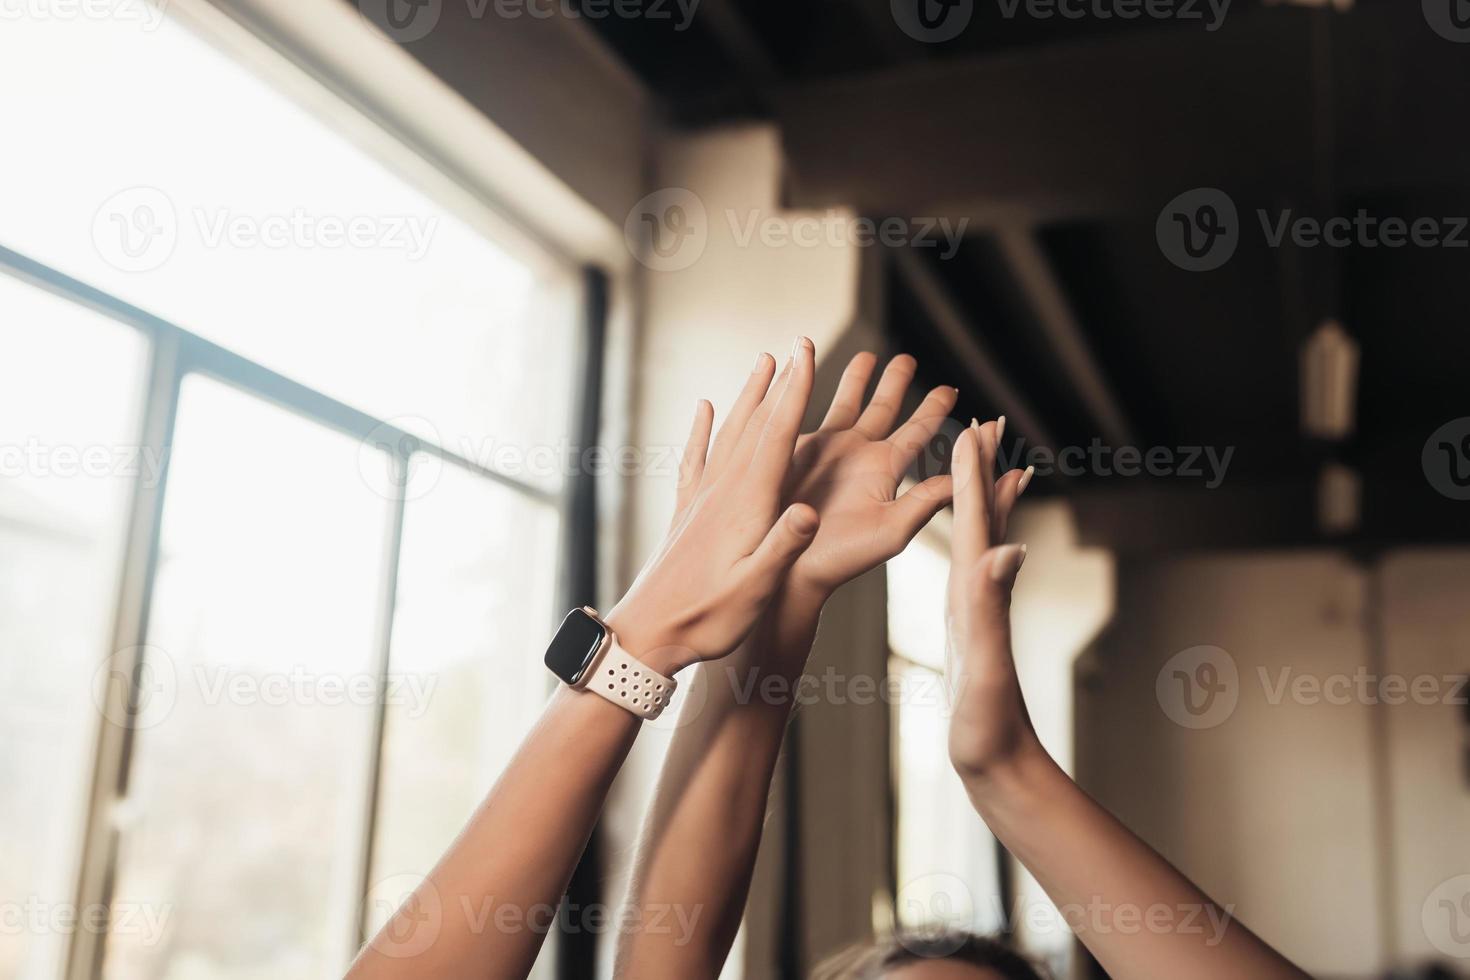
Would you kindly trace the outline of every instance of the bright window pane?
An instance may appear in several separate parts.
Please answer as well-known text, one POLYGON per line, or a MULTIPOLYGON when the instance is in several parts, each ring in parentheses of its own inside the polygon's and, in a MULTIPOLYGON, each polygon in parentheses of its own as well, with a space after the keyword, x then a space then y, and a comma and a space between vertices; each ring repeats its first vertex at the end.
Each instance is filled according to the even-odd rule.
POLYGON ((148 637, 146 686, 121 829, 121 847, 105 973, 109 980, 239 980, 333 975, 346 966, 358 904, 366 761, 378 694, 375 637, 390 508, 361 478, 358 442, 212 381, 189 377, 181 394, 148 637), (160 929, 137 917, 134 929, 121 929, 119 909, 151 914, 160 929))
POLYGON ((893 770, 897 800, 897 920, 903 927, 921 932, 939 928, 993 934, 1004 925, 995 839, 974 811, 946 753, 949 718, 940 674, 894 657, 889 668, 904 695, 895 701, 893 770))
POLYGON ((887 566, 889 646, 894 655, 888 667, 901 695, 894 701, 892 762, 896 802, 896 921, 904 928, 922 932, 937 929, 994 933, 1004 925, 995 839, 974 811, 945 751, 950 714, 950 694, 945 677, 946 644, 944 629, 949 556, 947 542, 932 529, 923 533, 887 566))
MULTIPOLYGON (((388 699, 373 879, 385 883, 402 882, 429 871, 499 774, 540 711, 551 685, 539 655, 553 626, 558 537, 556 508, 451 466, 436 473, 420 471, 415 486, 432 488, 407 503, 390 663, 391 683, 404 696, 388 699)), ((370 906, 369 931, 377 929, 402 894, 377 895, 370 906)))
POLYGON ((909 660, 942 671, 944 667, 946 638, 944 633, 945 607, 949 566, 948 547, 931 532, 925 532, 887 565, 889 644, 894 651, 909 660))
POLYGON ((0 90, 27 96, 0 100, 0 132, 7 134, 6 179, 0 186, 0 241, 380 418, 393 420, 459 453, 551 483, 563 471, 528 458, 537 447, 558 446, 566 431, 575 284, 563 268, 502 227, 497 233, 477 203, 417 161, 412 183, 376 159, 406 152, 267 51, 256 51, 249 69, 142 1, 118 4, 114 17, 8 16, 0 33, 0 90), (257 75, 262 68, 314 106, 310 113, 257 75), (439 195, 432 198, 415 186, 420 179, 439 195), (323 123, 329 115, 352 140, 323 123))
POLYGON ((58 977, 69 937, 59 930, 30 928, 33 922, 47 922, 71 903, 98 717, 90 694, 92 675, 105 658, 111 635, 121 546, 134 472, 152 472, 140 462, 136 442, 147 345, 140 334, 5 276, 0 276, 0 897, 17 904, 0 933, 0 979, 49 980, 58 977), (14 914, 23 914, 22 928, 15 928, 14 914))

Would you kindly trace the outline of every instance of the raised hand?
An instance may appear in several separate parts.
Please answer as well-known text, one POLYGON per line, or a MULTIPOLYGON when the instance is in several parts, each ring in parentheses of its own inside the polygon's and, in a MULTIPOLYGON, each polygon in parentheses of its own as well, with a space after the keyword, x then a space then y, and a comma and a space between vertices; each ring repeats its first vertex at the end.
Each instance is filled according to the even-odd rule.
POLYGON ((799 438, 786 498, 813 506, 821 518, 821 530, 793 568, 787 588, 825 597, 842 584, 898 554, 917 533, 951 498, 951 479, 946 476, 930 478, 899 497, 897 491, 904 474, 947 419, 956 402, 957 390, 948 386, 933 389, 906 423, 894 431, 904 396, 916 373, 916 360, 905 354, 892 359, 866 408, 862 400, 878 358, 865 351, 851 358, 826 415, 817 431, 799 438))
POLYGON ((955 508, 946 622, 951 686, 956 698, 950 729, 949 747, 952 763, 962 777, 980 776, 1026 747, 1039 747, 1022 699, 1011 649, 1009 606, 1012 587, 1026 554, 1025 545, 1003 545, 1009 515, 1031 472, 1011 471, 992 484, 1003 420, 982 425, 975 423, 957 439, 952 462, 955 508))
POLYGON ((773 360, 762 355, 708 453, 713 414, 708 402, 700 402, 688 445, 674 524, 625 597, 606 618, 630 652, 667 674, 695 662, 719 658, 733 650, 744 638, 798 556, 810 545, 820 526, 817 514, 810 506, 796 502, 782 511, 782 493, 814 379, 814 349, 810 340, 800 337, 780 379, 772 386, 773 360))
POLYGON ((1219 906, 1072 782, 1040 744, 1028 716, 1016 674, 1011 643, 1009 598, 1026 553, 1023 545, 1001 545, 1010 509, 1024 477, 1010 473, 992 486, 1000 425, 971 426, 957 441, 953 464, 955 512, 947 617, 951 686, 956 698, 949 731, 949 755, 974 807, 1003 846, 1029 870, 1058 908, 1100 908, 1108 911, 1071 924, 1108 976, 1123 980, 1236 980, 1307 980, 1303 974, 1233 917, 1229 906, 1219 906), (1123 927, 1123 916, 1144 909, 1167 911, 1169 917, 1141 930, 1123 927), (1185 925, 1186 919, 1212 922, 1211 932, 1185 925))

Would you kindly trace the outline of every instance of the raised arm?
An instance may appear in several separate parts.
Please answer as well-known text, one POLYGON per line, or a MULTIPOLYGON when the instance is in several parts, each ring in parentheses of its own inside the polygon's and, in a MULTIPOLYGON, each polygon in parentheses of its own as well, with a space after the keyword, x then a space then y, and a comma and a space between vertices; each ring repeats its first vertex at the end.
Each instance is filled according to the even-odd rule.
POLYGON ((886 368, 871 401, 864 407, 864 397, 877 357, 863 352, 848 365, 822 426, 799 441, 787 497, 814 506, 821 516, 821 529, 742 649, 722 662, 701 669, 695 681, 708 686, 704 711, 679 731, 665 764, 635 870, 632 900, 645 907, 678 904, 702 910, 691 934, 676 936, 635 933, 623 937, 618 975, 639 980, 716 977, 740 924, 766 811, 769 788, 793 702, 790 693, 801 676, 825 601, 836 588, 897 554, 950 498, 950 478, 937 476, 900 496, 896 493, 903 475, 955 406, 956 390, 945 387, 932 390, 910 420, 894 432, 903 400, 917 368, 912 357, 898 356, 886 368), (781 680, 764 690, 759 679, 773 675, 781 680), (767 698, 763 690, 783 692, 767 698))
MULTIPOLYGON (((616 774, 643 723, 634 714, 594 694, 562 687, 495 786, 432 872, 361 953, 348 974, 354 980, 406 980, 410 978, 519 978, 527 975, 616 774)), ((812 344, 799 340, 780 384, 770 386, 774 365, 767 359, 757 367, 704 463, 713 418, 708 402, 700 405, 691 442, 702 464, 690 472, 675 523, 663 545, 606 620, 627 652, 666 676, 695 662, 726 656, 742 641, 795 559, 813 540, 818 520, 812 508, 797 504, 782 512, 781 492, 811 389, 814 370, 812 344)))
POLYGON ((1304 974, 1243 926, 1079 788, 1043 749, 1029 720, 1019 685, 1011 648, 1009 612, 1011 590, 1026 554, 1022 546, 997 544, 1004 538, 1004 515, 997 516, 997 497, 989 482, 996 458, 997 434, 993 423, 964 432, 954 450, 955 518, 947 623, 955 704, 949 736, 949 755, 976 809, 1003 845, 1027 867, 1059 909, 1086 909, 1086 915, 1068 916, 1069 924, 1111 977, 1121 980, 1239 980, 1303 980, 1304 974))

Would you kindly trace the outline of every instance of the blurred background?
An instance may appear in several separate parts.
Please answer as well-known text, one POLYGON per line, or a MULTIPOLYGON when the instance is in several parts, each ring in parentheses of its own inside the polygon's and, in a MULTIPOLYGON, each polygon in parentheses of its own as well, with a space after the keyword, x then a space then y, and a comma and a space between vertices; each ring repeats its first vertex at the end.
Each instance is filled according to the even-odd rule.
MULTIPOLYGON (((244 980, 335 975, 430 866, 494 779, 552 687, 539 655, 566 607, 613 602, 663 534, 694 400, 727 407, 757 350, 784 352, 799 332, 817 342, 822 403, 852 352, 914 353, 921 384, 960 387, 956 417, 912 475, 933 475, 964 421, 1008 415, 1003 464, 1038 469, 1011 535, 1032 549, 1015 598, 1017 653, 1030 708, 1048 747, 1080 783, 1217 899, 1317 977, 1470 976, 1470 404, 1467 399, 1470 245, 1470 6, 1446 0, 0 0, 0 737, 0 980, 244 980)), ((949 527, 943 514, 904 554, 833 599, 810 667, 825 692, 798 711, 778 779, 750 905, 727 978, 799 978, 827 953, 893 927, 943 925, 1004 934, 1066 979, 1101 976, 1042 893, 971 811, 945 759, 942 610, 949 527)), ((608 976, 615 937, 587 911, 616 904, 673 720, 639 739, 536 970, 539 978, 608 976)))

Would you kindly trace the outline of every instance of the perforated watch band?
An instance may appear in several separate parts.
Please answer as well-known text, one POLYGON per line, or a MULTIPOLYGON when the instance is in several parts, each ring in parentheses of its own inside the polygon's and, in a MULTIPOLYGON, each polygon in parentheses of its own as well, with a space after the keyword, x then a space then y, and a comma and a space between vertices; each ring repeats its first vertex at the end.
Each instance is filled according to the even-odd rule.
POLYGON ((616 636, 611 634, 611 642, 589 675, 585 685, 587 689, 626 709, 644 720, 652 720, 658 717, 667 706, 677 685, 675 681, 653 670, 626 652, 618 642, 616 636))

